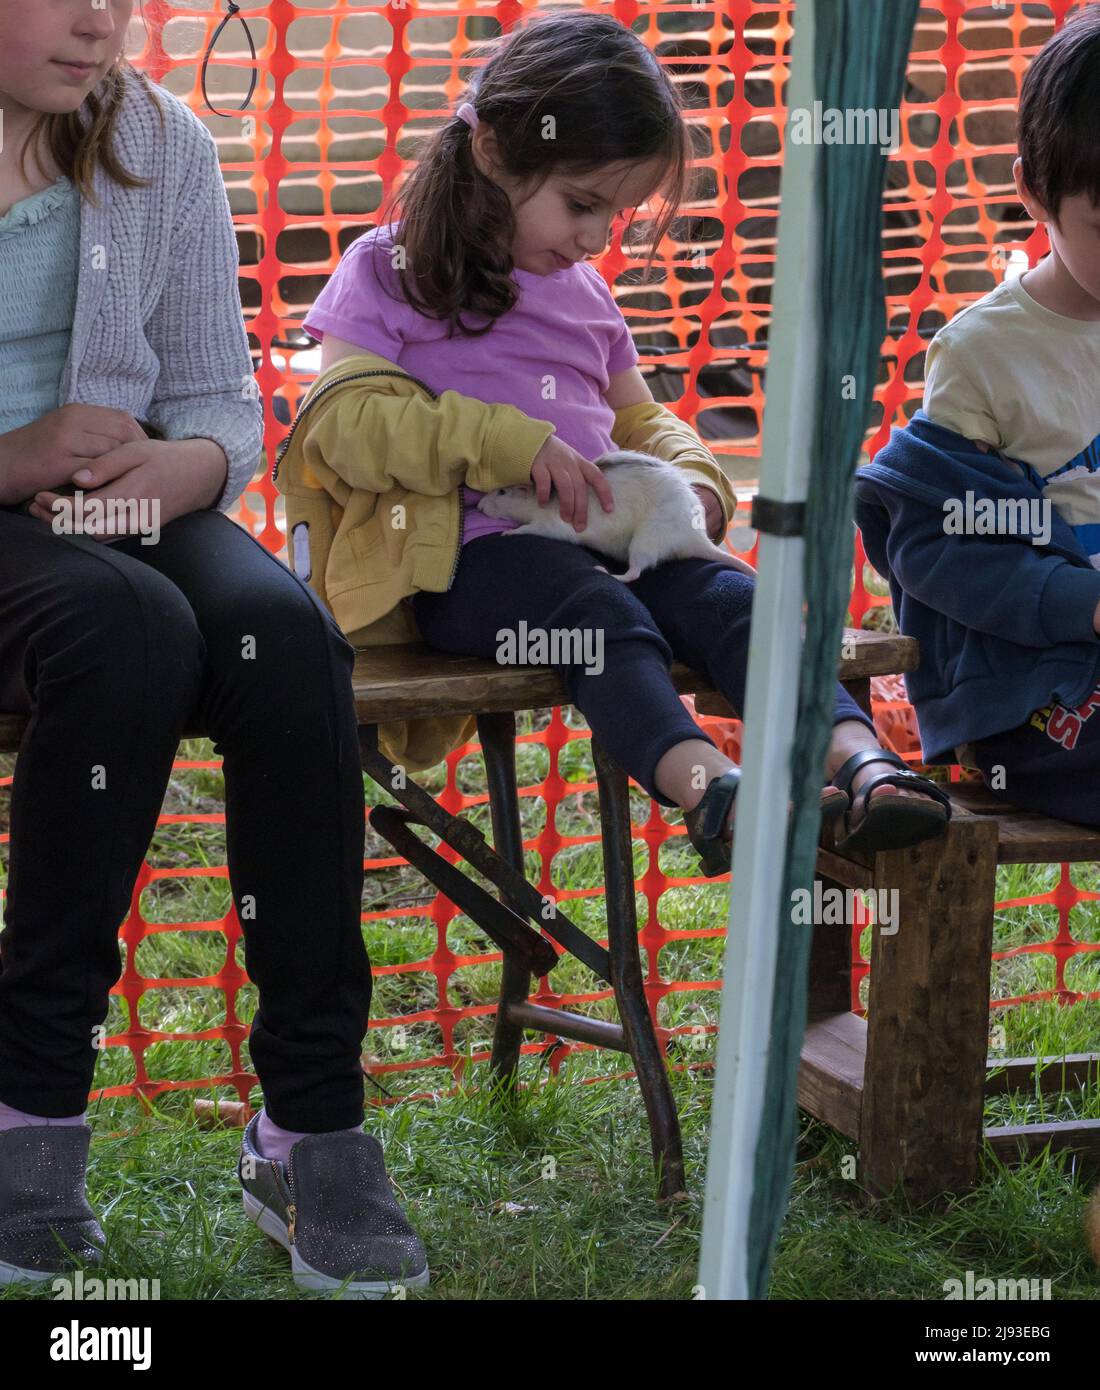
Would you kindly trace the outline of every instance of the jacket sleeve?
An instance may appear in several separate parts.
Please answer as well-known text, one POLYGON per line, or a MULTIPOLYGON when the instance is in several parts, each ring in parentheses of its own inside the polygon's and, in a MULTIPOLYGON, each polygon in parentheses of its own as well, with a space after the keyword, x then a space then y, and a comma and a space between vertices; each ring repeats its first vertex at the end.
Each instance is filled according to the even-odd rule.
POLYGON ((723 535, 737 508, 736 494, 720 465, 692 428, 661 403, 650 400, 625 407, 615 412, 612 439, 618 448, 648 453, 677 465, 684 471, 690 483, 708 486, 719 496, 723 514, 723 535))
POLYGON ((884 541, 887 565, 901 590, 929 608, 971 629, 1024 646, 1042 648, 1068 641, 1098 641, 1092 618, 1100 598, 1100 572, 1071 564, 1063 558, 1033 546, 1026 538, 945 535, 942 513, 923 511, 904 527, 890 526, 884 541))
POLYGON ((171 246, 172 265, 167 282, 145 328, 146 339, 160 362, 160 372, 146 418, 166 439, 210 438, 224 450, 228 464, 226 483, 213 509, 225 512, 240 496, 256 471, 262 443, 263 416, 243 320, 237 280, 238 250, 214 140, 200 124, 196 133, 198 150, 194 157, 194 174, 181 192, 171 246))
POLYGON ((344 388, 336 410, 318 410, 312 420, 304 421, 303 457, 307 463, 318 457, 351 487, 382 494, 396 485, 424 495, 446 495, 464 483, 483 492, 528 481, 533 461, 547 438, 556 431, 550 422, 534 419, 511 405, 487 403, 448 389, 434 401, 417 390, 415 394, 397 394, 385 390, 344 388))

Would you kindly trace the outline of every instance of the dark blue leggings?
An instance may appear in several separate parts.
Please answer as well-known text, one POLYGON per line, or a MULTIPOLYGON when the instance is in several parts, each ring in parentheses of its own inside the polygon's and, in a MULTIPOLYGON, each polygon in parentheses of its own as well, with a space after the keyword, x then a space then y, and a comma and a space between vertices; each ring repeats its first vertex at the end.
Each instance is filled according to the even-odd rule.
MULTIPOLYGON (((628 585, 597 569, 598 564, 622 570, 623 565, 594 550, 561 540, 494 533, 465 544, 454 580, 447 593, 418 592, 411 602, 424 641, 439 649, 497 660, 505 633, 517 633, 521 622, 548 633, 577 629, 602 639, 602 672, 593 674, 597 662, 547 661, 561 672, 570 698, 606 751, 654 800, 667 807, 676 804, 658 792, 653 775, 660 758, 672 747, 688 738, 712 741, 688 714, 668 675, 673 658, 704 673, 740 714, 744 707, 754 583, 749 577, 716 561, 693 558, 664 562, 628 585)), ((873 723, 838 682, 834 723, 855 719, 873 731, 873 723)))

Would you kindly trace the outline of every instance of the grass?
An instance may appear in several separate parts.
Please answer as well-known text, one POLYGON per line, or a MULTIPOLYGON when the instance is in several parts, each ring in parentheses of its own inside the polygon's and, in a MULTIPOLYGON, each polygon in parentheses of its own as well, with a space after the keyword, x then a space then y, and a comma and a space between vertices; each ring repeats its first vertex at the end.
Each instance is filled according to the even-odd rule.
MULTIPOLYGON (((395 1103, 370 1106, 367 1128, 382 1139, 396 1189, 429 1250, 434 1282, 423 1299, 692 1299, 696 1282, 718 993, 679 987, 660 1001, 661 1024, 682 1030, 670 1050, 692 1194, 668 1208, 654 1203, 647 1128, 634 1081, 611 1078, 618 1059, 596 1051, 574 1050, 555 1077, 544 1053, 523 1059, 523 1088, 510 1108, 478 1089, 485 1067, 468 1069, 469 1085, 457 1087, 445 1067, 378 1075, 395 1103)), ((1088 1188, 1062 1158, 1043 1158, 1009 1171, 987 1156, 980 1186, 940 1210, 914 1209, 899 1198, 871 1201, 848 1174, 853 1143, 803 1116, 790 1209, 775 1256, 773 1299, 943 1299, 944 1280, 966 1276, 1051 1279, 1054 1299, 1096 1299, 1100 1278, 1085 1249, 1080 1222, 1088 1188)), ((88 1189, 109 1237, 107 1277, 159 1279, 162 1299, 298 1299, 286 1256, 244 1219, 234 1168, 240 1134, 196 1124, 193 1091, 167 1091, 150 1104, 127 1098, 95 1102, 88 1189)), ((367 872, 364 888, 365 938, 377 972, 372 1019, 392 1021, 438 1006, 436 974, 419 968, 437 946, 434 923, 397 913, 430 900, 425 884, 406 865, 367 872)), ((684 987, 721 974, 727 886, 701 883, 668 888, 655 907, 672 940, 660 951, 661 978, 684 987)), ((1096 1009, 1028 999, 995 1012, 994 1055, 1100 1051, 1096 1009)), ((994 964, 993 998, 1016 999, 1055 986, 1053 957, 1020 950, 1053 937, 1058 915, 1050 904, 1023 904, 997 913, 995 949, 1021 952, 994 964)), ((137 949, 137 968, 154 979, 194 979, 217 973, 226 959, 222 932, 168 931, 147 937, 137 949)), ((147 990, 138 1004, 143 1026, 188 1033, 225 1024, 225 994, 212 986, 170 985, 147 990)), ((199 876, 159 881, 144 892, 141 910, 164 925, 221 918, 231 904, 225 879, 199 876)), ((446 984, 451 1004, 485 1006, 494 1002, 499 970, 474 924, 458 916, 447 927, 447 945, 462 960, 446 984)), ((175 822, 158 828, 148 858, 153 866, 203 868, 225 863, 222 826, 175 822)), ((1053 1095, 991 1097, 986 1123, 1015 1123, 1075 1116, 1100 1118, 1100 1094, 1078 1091, 1053 1095)), ((151 1076, 175 1080, 223 1074, 231 1068, 227 1041, 161 1042, 146 1053, 151 1076)), ((437 1022, 371 1028, 366 1049, 379 1065, 435 1057, 443 1044, 437 1022)), ((215 813, 223 807, 221 772, 198 768, 174 774, 164 810, 175 813, 215 813)), ((558 891, 583 893, 601 882, 597 849, 565 846, 552 867, 558 891)), ((1043 896, 1058 883, 1059 869, 1017 867, 1001 870, 997 899, 1043 896)), ((582 791, 562 798, 555 826, 564 837, 597 833, 594 796, 582 791)), ((134 1079, 130 1050, 115 1046, 99 1059, 97 1088, 134 1079)), ((592 995, 595 981, 568 957, 550 978, 558 995, 592 995)), ((459 1021, 453 1043, 463 1054, 483 1050, 492 1034, 490 1015, 459 1021)), ((671 877, 696 873, 694 857, 677 836, 661 846, 659 865, 671 877)), ((562 904, 576 923, 599 935, 603 908, 597 896, 578 896, 562 904)), ((520 784, 536 782, 548 773, 546 748, 530 742, 519 746, 520 784)), ((1070 912, 1070 929, 1078 940, 1100 940, 1098 905, 1085 900, 1070 912)), ((576 782, 592 778, 586 742, 564 748, 561 773, 576 782)), ((1096 990, 1096 955, 1068 962, 1066 987, 1096 990)), ((536 835, 547 815, 541 796, 522 798, 524 835, 536 835)), ((471 756, 459 768, 459 784, 470 795, 484 791, 480 761, 471 756)), ((236 1017, 247 1024, 256 1006, 250 985, 235 995, 236 1017)), ((1093 865, 1074 866, 1073 881, 1086 892, 1100 887, 1093 865)), ((126 1030, 125 1001, 112 997, 108 1030, 126 1030)), ((571 1006, 610 1019, 612 1002, 599 999, 571 1006)), ((209 759, 209 743, 181 747, 180 758, 209 759)), ((635 822, 649 820, 650 802, 633 792, 635 822)), ((433 792, 443 787, 440 769, 420 779, 433 792)), ((0 831, 6 830, 7 797, 0 793, 0 831)), ((368 830, 368 855, 386 852, 368 830)), ((534 733, 547 724, 545 713, 524 726, 534 733)), ((199 1093, 237 1098, 225 1085, 199 1093)), ((644 846, 635 844, 639 873, 646 867, 644 846)), ((488 831, 484 807, 470 817, 488 831)), ((640 921, 650 905, 639 893, 640 921)))

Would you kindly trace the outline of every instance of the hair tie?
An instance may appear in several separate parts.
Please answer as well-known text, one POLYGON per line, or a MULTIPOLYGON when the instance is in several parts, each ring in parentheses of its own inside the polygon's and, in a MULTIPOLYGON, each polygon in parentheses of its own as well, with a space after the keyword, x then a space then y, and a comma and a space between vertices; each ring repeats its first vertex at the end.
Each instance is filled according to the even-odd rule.
POLYGON ((469 102, 464 102, 458 109, 456 113, 457 117, 462 120, 469 126, 471 130, 476 130, 479 123, 479 118, 473 104, 469 102))

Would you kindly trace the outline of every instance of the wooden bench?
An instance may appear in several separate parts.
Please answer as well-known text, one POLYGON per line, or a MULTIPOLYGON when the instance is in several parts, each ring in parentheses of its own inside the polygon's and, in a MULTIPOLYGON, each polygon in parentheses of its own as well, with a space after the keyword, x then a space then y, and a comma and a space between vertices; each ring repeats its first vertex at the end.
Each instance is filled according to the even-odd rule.
MULTIPOLYGON (((479 659, 443 654, 420 645, 365 649, 357 657, 353 680, 363 768, 401 803, 401 808, 378 806, 370 812, 371 825, 484 930, 505 954, 491 1061, 496 1084, 513 1083, 524 1029, 535 1029, 624 1051, 632 1058, 646 1108, 661 1193, 667 1197, 685 1190, 678 1122, 662 1050, 646 1002, 638 946, 627 777, 593 741, 606 886, 607 949, 578 929, 559 908, 546 922, 544 897, 522 876, 523 849, 515 771, 515 712, 566 703, 567 695, 558 674, 549 667, 507 667, 479 659), (452 816, 410 778, 402 779, 377 747, 377 724, 392 719, 459 713, 475 714, 487 772, 494 851, 467 818, 452 816), (621 1021, 620 1025, 528 1003, 532 976, 550 971, 558 954, 550 938, 579 958, 613 988, 621 1021), (498 887, 499 901, 431 849, 411 827, 420 824, 432 830, 498 887)), ((870 713, 870 677, 915 669, 916 643, 894 636, 849 630, 838 674, 861 707, 870 713)), ((700 712, 731 715, 730 708, 702 675, 676 663, 670 672, 677 691, 694 694, 700 712)), ((0 750, 17 749, 27 722, 26 716, 0 714, 0 750)), ((202 730, 184 729, 183 737, 201 737, 202 730)))
POLYGON ((951 785, 952 820, 944 837, 909 849, 864 856, 840 856, 826 846, 819 852, 818 869, 828 887, 898 889, 897 931, 892 934, 873 929, 867 1021, 850 1012, 851 928, 815 928, 809 980, 809 1022, 802 1052, 800 1105, 858 1142, 860 1180, 873 1192, 901 1191, 921 1202, 966 1190, 977 1180, 983 1137, 1002 1162, 1018 1161, 1043 1149, 1072 1150, 1091 1166, 1100 1160, 1100 1120, 982 1128, 985 1096, 1013 1090, 1051 1092, 1100 1080, 1100 1055, 1000 1060, 987 1057, 996 872, 998 864, 1100 861, 1100 831, 1017 810, 975 782, 951 785))

